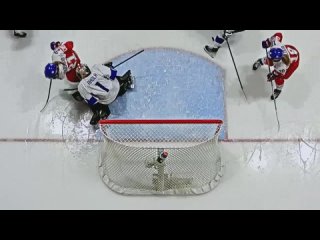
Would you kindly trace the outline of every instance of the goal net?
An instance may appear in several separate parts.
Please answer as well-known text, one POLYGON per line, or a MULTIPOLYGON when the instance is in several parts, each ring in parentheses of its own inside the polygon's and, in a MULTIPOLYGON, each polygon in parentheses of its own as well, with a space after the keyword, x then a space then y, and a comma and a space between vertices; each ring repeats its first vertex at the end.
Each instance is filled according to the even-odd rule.
POLYGON ((218 184, 223 172, 224 165, 221 159, 218 144, 218 139, 220 130, 223 123, 221 120, 100 120, 100 128, 104 136, 104 141, 101 147, 99 166, 99 172, 105 184, 115 192, 128 195, 148 195, 152 194, 161 195, 187 195, 202 194, 210 191, 218 184))

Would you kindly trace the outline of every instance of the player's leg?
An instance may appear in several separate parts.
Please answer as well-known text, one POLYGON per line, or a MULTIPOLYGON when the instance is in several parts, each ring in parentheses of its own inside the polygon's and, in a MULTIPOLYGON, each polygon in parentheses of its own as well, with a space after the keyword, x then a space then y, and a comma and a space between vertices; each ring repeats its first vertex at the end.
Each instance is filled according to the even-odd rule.
POLYGON ((213 46, 206 45, 204 48, 204 49, 209 55, 210 56, 213 58, 217 55, 216 54, 221 46, 225 41, 225 37, 224 39, 223 34, 219 34, 215 37, 212 37, 213 42, 213 46))
POLYGON ((280 94, 282 91, 282 89, 284 85, 284 79, 280 78, 278 78, 275 80, 276 86, 275 90, 274 88, 274 93, 275 94, 271 95, 271 100, 277 99, 280 94))
POLYGON ((265 57, 264 58, 260 58, 253 64, 253 68, 252 68, 254 71, 261 67, 261 66, 266 65, 273 66, 273 62, 269 61, 269 59, 265 57))
POLYGON ((74 89, 74 91, 69 91, 69 94, 71 94, 73 98, 77 101, 82 102, 84 99, 81 95, 78 90, 79 81, 77 81, 78 78, 76 76, 75 71, 71 71, 74 73, 67 73, 66 75, 65 84, 67 85, 67 89, 74 89))
POLYGON ((133 88, 133 77, 131 75, 131 71, 129 70, 122 76, 117 76, 117 80, 118 80, 120 85, 120 89, 118 95, 119 96, 120 96, 124 95, 127 90, 133 88))
POLYGON ((104 104, 98 102, 98 103, 95 104, 91 106, 90 107, 93 113, 93 115, 90 121, 91 126, 92 125, 96 125, 101 119, 103 119, 107 118, 110 114, 111 113, 109 108, 108 105, 104 104))

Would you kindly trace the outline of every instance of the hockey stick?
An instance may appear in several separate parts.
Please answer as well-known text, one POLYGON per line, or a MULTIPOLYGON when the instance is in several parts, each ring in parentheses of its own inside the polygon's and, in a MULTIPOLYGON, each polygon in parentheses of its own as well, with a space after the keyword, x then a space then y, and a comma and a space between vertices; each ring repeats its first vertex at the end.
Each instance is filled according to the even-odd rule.
POLYGON ((140 54, 145 50, 143 48, 142 50, 138 52, 130 57, 121 62, 112 68, 115 68, 121 65, 131 59, 140 54))
POLYGON ((232 34, 245 31, 246 30, 234 30, 232 33, 232 34))
POLYGON ((74 91, 78 89, 79 88, 73 88, 69 89, 63 89, 63 91, 74 91))
MULTIPOLYGON (((276 115, 278 126, 278 133, 280 130, 280 124, 278 116, 278 113, 276 101, 274 94, 274 88, 273 83, 274 82, 270 81, 272 90, 272 94, 274 102, 274 104, 276 115)), ((269 72, 271 75, 271 69, 269 63, 268 66, 269 72)), ((267 48, 265 49, 266 53, 266 56, 268 59, 268 55, 267 48)))
MULTIPOLYGON (((116 68, 126 62, 138 55, 142 53, 143 51, 144 53, 144 49, 142 49, 142 50, 138 52, 130 57, 121 62, 115 66, 112 66, 112 68, 116 68)), ((65 89, 62 91, 73 91, 78 89, 76 88, 72 89, 65 89)))
POLYGON ((48 95, 46 102, 46 103, 40 112, 42 112, 46 107, 49 101, 51 89, 52 83, 52 79, 50 79, 50 81, 48 95))
POLYGON ((247 97, 244 90, 239 74, 235 63, 233 55, 231 49, 230 45, 228 41, 228 38, 224 39, 226 40, 229 50, 231 56, 236 72, 241 88, 246 100, 246 102, 247 100, 248 102, 247 97))

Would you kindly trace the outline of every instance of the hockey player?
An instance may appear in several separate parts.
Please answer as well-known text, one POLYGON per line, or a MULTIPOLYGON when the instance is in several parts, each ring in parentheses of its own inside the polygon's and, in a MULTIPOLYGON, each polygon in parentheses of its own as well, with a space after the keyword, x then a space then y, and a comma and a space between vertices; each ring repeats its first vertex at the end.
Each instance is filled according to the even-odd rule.
POLYGON ((270 48, 266 57, 258 59, 253 65, 253 70, 255 71, 263 65, 267 65, 272 66, 274 70, 270 73, 269 73, 267 77, 269 82, 274 80, 276 84, 276 89, 274 89, 274 93, 271 97, 271 100, 277 99, 281 92, 284 85, 284 81, 290 78, 295 71, 299 67, 300 56, 299 52, 294 46, 290 45, 286 45, 282 44, 283 37, 282 33, 276 33, 271 37, 262 42, 262 47, 265 49, 270 48))
POLYGON ((76 71, 78 76, 81 80, 78 86, 78 90, 80 94, 89 106, 93 113, 93 115, 90 121, 90 125, 96 125, 99 121, 99 120, 107 118, 110 114, 108 104, 112 103, 118 96, 122 96, 131 86, 132 82, 131 70, 127 71, 123 76, 117 76, 117 71, 111 67, 112 63, 106 64, 95 64, 91 69, 85 64, 81 64, 77 67, 76 71))
POLYGON ((13 30, 14 37, 15 36, 21 38, 25 38, 27 35, 27 33, 21 30, 13 30))
POLYGON ((235 33, 241 32, 246 30, 221 30, 221 31, 216 37, 212 37, 213 42, 213 46, 211 47, 207 45, 204 48, 205 51, 213 58, 215 57, 219 49, 226 40, 235 33))
MULTIPOLYGON (((45 68, 45 76, 50 79, 58 79, 62 80, 65 79, 68 85, 73 88, 77 88, 78 85, 81 79, 79 79, 76 73, 76 68, 81 62, 81 61, 77 53, 73 49, 74 45, 72 41, 68 41, 64 43, 58 42, 60 41, 54 42, 54 41, 50 43, 50 47, 53 51, 52 58, 52 63, 47 64, 45 68)), ((80 96, 80 94, 76 91, 71 94, 78 101, 84 100, 80 96)))

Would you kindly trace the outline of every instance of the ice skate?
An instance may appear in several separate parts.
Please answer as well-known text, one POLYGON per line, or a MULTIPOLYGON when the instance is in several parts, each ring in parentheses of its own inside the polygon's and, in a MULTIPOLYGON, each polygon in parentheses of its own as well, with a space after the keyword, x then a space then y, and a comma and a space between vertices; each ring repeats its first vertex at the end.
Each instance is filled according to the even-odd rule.
POLYGON ((95 125, 99 122, 100 118, 100 116, 98 112, 97 112, 95 113, 94 113, 90 121, 90 125, 95 125))
POLYGON ((96 105, 91 106, 91 108, 94 114, 93 115, 90 121, 90 125, 94 125, 98 124, 98 123, 101 119, 105 119, 110 115, 110 111, 108 105, 104 105, 104 104, 97 103, 96 105))
POLYGON ((259 59, 253 64, 253 68, 251 68, 255 71, 263 65, 262 61, 263 60, 259 59))
POLYGON ((131 75, 131 71, 129 70, 122 76, 116 78, 118 79, 120 84, 126 84, 126 88, 129 89, 134 89, 135 85, 134 87, 134 80, 135 78, 131 75))
POLYGON ((131 76, 130 75, 130 80, 128 82, 128 89, 134 89, 135 87, 135 77, 131 76))
POLYGON ((219 49, 220 48, 211 47, 207 45, 204 47, 204 49, 210 57, 214 58, 216 55, 219 49))
POLYGON ((20 31, 18 31, 14 30, 14 36, 21 38, 25 38, 27 35, 27 33, 20 31))
POLYGON ((273 96, 272 94, 271 96, 271 100, 277 99, 281 92, 281 90, 275 89, 274 92, 273 96))
POLYGON ((109 115, 107 112, 108 111, 100 110, 99 112, 95 112, 92 117, 90 121, 90 125, 97 125, 100 120, 107 119, 109 115))

